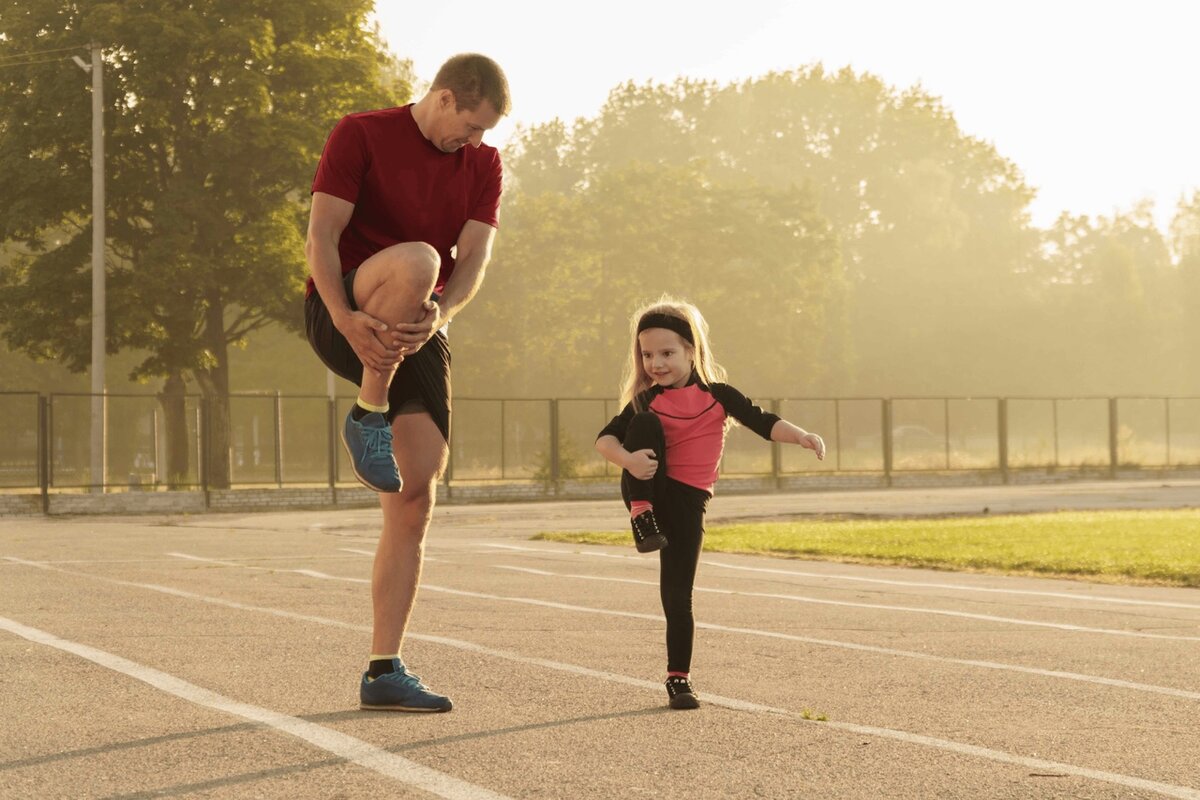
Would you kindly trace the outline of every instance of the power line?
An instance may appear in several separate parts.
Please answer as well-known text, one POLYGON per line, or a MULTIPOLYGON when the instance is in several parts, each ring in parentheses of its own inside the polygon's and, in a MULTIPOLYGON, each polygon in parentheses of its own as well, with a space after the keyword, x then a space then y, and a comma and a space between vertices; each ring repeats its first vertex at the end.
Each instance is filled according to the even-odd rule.
POLYGON ((66 60, 66 58, 57 58, 22 62, 0 63, 0 69, 11 67, 55 63, 60 63, 66 60))
POLYGON ((24 58, 30 56, 37 56, 55 53, 76 52, 90 49, 89 47, 81 45, 73 47, 38 50, 5 55, 0 55, 0 60, 14 58, 24 58))

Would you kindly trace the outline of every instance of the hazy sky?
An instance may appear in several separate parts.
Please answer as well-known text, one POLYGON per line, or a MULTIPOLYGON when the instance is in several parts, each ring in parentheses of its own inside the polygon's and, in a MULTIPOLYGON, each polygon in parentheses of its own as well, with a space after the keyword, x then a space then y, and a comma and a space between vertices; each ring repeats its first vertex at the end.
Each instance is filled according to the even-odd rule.
POLYGON ((413 60, 418 76, 428 82, 446 56, 471 49, 494 57, 508 73, 514 100, 514 112, 489 137, 492 144, 503 145, 517 125, 595 115, 612 87, 627 80, 668 82, 678 76, 714 79, 723 83, 813 63, 872 72, 897 88, 918 84, 946 101, 964 132, 992 142, 1001 154, 1014 161, 1039 193, 1031 208, 1035 223, 1048 226, 1060 212, 1110 215, 1148 197, 1156 203, 1155 217, 1164 229, 1180 196, 1200 189, 1200 3, 1183 0, 1048 0, 1032 1, 924 0, 751 0, 714 4, 670 0, 611 0, 595 3, 545 2, 541 0, 463 0, 443 5, 377 0, 377 18, 392 51, 413 60))

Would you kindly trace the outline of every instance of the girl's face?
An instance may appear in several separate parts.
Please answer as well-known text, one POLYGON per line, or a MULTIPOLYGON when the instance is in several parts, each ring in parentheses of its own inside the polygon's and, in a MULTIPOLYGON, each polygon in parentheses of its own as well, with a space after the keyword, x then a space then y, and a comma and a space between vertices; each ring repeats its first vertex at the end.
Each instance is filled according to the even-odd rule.
POLYGON ((638 339, 644 372, 658 385, 668 388, 682 388, 687 382, 693 370, 693 349, 680 335, 673 331, 661 328, 649 328, 638 334, 638 339))

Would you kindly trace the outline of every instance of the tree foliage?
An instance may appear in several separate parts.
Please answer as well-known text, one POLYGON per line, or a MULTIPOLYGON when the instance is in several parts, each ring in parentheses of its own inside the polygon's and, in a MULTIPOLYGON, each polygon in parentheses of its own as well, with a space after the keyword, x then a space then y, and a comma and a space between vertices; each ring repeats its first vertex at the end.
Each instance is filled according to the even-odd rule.
MULTIPOLYGON (((298 329, 304 275, 302 236, 309 182, 327 133, 339 116, 350 111, 393 104, 408 99, 407 67, 391 58, 366 24, 369 0, 239 0, 100 2, 23 1, 5 3, 0 12, 0 58, 100 43, 104 52, 108 259, 108 352, 134 347, 147 354, 134 370, 139 377, 191 375, 217 403, 228 391, 228 348, 273 320, 298 329)), ((0 168, 6 176, 6 191, 0 197, 0 241, 20 242, 24 250, 0 277, 5 306, 0 325, 10 346, 84 370, 90 351, 90 80, 68 59, 0 70, 0 168)))
POLYGON ((690 299, 701 307, 713 327, 717 357, 745 362, 747 368, 736 372, 744 382, 774 371, 794 370, 792 387, 810 386, 817 363, 796 371, 800 351, 827 340, 828 296, 838 294, 839 264, 835 238, 808 191, 711 184, 695 167, 636 164, 596 172, 585 189, 567 193, 517 191, 504 210, 504 232, 481 297, 451 333, 470 381, 479 369, 520 393, 542 396, 612 395, 631 348, 627 325, 634 306, 665 293, 690 299), (761 336, 773 340, 769 349, 753 343, 761 336))
MULTIPOLYGON (((963 134, 941 102, 918 89, 898 91, 869 75, 813 67, 729 85, 683 80, 664 85, 626 84, 615 89, 598 115, 569 128, 557 122, 524 131, 507 157, 515 180, 497 250, 496 269, 551 274, 570 268, 553 290, 587 292, 595 305, 615 305, 625 313, 637 299, 660 290, 715 300, 705 313, 727 317, 739 372, 760 370, 771 392, 857 391, 898 392, 928 390, 917 371, 897 368, 916 353, 936 353, 947 369, 975 370, 977 347, 992 348, 986 325, 1002 325, 1006 307, 1022 295, 1020 273, 1036 253, 1038 240, 1025 211, 1032 194, 1015 167, 988 144, 963 134), (555 214, 525 211, 548 205, 567 210, 568 217, 553 234, 548 231, 555 214), (656 176, 621 196, 611 191, 634 173, 656 176), (689 215, 681 225, 677 205, 705 202, 709 216, 689 215), (586 267, 598 258, 596 243, 608 249, 603 275, 586 267), (659 177, 687 170, 695 182, 688 187, 659 177), (687 271, 665 269, 675 255, 689 261, 687 271), (531 251, 523 247, 530 236, 543 243, 531 251)), ((586 334, 554 330, 569 341, 586 334)), ((543 355, 535 348, 528 358, 538 364, 543 355)))

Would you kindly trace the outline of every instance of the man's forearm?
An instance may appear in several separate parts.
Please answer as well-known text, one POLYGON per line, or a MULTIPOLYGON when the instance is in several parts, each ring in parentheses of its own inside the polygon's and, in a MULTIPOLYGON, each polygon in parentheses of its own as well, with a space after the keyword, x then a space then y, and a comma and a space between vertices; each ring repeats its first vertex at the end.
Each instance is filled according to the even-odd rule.
POLYGON ((482 284, 490 254, 483 251, 466 254, 456 262, 454 270, 447 282, 438 301, 441 311, 441 316, 448 322, 464 307, 470 302, 482 284))
POLYGON ((316 289, 334 321, 350 311, 350 307, 344 286, 337 243, 311 237, 306 244, 306 258, 316 289))

